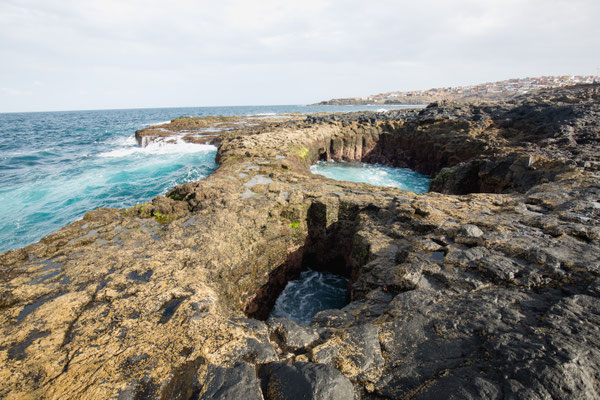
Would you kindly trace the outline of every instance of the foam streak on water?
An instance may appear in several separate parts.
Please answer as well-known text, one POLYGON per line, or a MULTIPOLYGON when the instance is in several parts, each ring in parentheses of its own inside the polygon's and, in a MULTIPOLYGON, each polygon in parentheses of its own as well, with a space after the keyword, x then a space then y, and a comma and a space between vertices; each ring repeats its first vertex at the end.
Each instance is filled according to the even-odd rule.
POLYGON ((308 325, 311 321, 314 315, 320 311, 331 309, 338 309, 343 307, 346 303, 348 279, 331 273, 308 270, 301 273, 300 279, 288 282, 286 286, 278 298, 269 316, 274 317, 289 318, 302 324, 308 325))
MULTIPOLYGON (((111 151, 100 153, 99 157, 117 158, 122 157, 157 155, 180 154, 186 154, 208 152, 216 152, 217 148, 212 145, 190 143, 186 142, 179 138, 175 142, 157 141, 149 143, 148 145, 142 148, 132 143, 129 138, 123 145, 111 151)), ((133 139, 133 143, 135 143, 135 139, 133 139)))
POLYGON ((430 178, 426 176, 406 168, 397 168, 389 167, 378 164, 372 164, 353 162, 324 162, 322 161, 310 167, 312 173, 322 175, 335 180, 367 183, 378 186, 394 187, 418 193, 424 193, 428 191, 430 178))

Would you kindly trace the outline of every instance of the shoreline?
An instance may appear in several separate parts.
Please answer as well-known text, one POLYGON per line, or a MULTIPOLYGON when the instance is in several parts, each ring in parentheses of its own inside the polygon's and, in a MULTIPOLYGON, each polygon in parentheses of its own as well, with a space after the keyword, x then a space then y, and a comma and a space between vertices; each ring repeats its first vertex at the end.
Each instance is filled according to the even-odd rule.
POLYGON ((188 398, 190 393, 207 394, 228 386, 254 397, 271 399, 280 395, 276 383, 289 376, 307 380, 320 389, 324 380, 339 394, 401 398, 416 394, 433 397, 440 393, 477 395, 492 387, 517 396, 524 390, 541 395, 588 397, 600 389, 590 372, 600 368, 600 340, 595 330, 600 322, 600 229, 596 196, 600 193, 598 142, 600 84, 534 94, 519 104, 495 103, 482 105, 436 104, 423 108, 257 120, 257 125, 239 125, 241 116, 221 119, 184 118, 138 131, 139 144, 185 134, 189 141, 212 141, 217 147, 217 168, 204 180, 183 184, 149 202, 127 209, 98 209, 32 245, 0 254, 3 278, 0 282, 0 395, 53 398, 126 397, 142 393, 148 398, 188 398), (283 286, 309 264, 350 277, 349 304, 342 309, 320 312, 308 326, 265 318, 283 286), (334 181, 309 172, 310 165, 319 160, 354 160, 408 168, 434 176, 430 193, 419 194, 360 183, 334 181), (202 129, 228 127, 207 139, 202 129), (572 364, 584 353, 585 363, 572 364))

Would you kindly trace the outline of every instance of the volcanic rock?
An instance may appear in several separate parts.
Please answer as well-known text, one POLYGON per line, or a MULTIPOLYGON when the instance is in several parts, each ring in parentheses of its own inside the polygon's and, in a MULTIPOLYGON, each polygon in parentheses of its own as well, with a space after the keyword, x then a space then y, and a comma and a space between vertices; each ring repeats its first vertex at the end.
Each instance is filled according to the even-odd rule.
MULTIPOLYGON (((594 399, 600 397, 600 85, 583 85, 534 93, 502 103, 456 104, 442 101, 420 110, 296 116, 218 131, 218 169, 204 180, 178 186, 151 202, 127 209, 99 209, 30 246, 0 254, 0 397, 11 399, 126 398, 164 399, 219 398, 422 398, 565 398, 594 399), (264 321, 282 288, 308 266, 350 277, 349 302, 343 309, 321 311, 306 328, 285 320, 264 321), (414 169, 433 176, 429 193, 419 194, 361 183, 338 182, 310 173, 309 166, 318 160, 358 160, 414 169)), ((198 133, 224 121, 185 119, 138 134, 145 141, 179 139, 186 129, 198 133)))

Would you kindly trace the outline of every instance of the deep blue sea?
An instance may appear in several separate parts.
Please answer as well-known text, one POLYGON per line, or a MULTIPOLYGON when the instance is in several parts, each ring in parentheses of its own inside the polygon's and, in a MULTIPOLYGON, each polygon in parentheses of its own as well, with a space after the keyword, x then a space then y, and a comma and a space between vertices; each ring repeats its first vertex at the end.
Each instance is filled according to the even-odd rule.
POLYGON ((210 107, 110 110, 0 114, 0 252, 28 245, 82 217, 85 212, 100 207, 122 208, 145 202, 179 184, 204 178, 216 168, 214 160, 216 148, 207 145, 177 144, 139 148, 133 137, 135 130, 183 116, 232 115, 250 115, 295 112, 305 113, 392 109, 403 108, 395 106, 241 106, 237 107, 210 107))

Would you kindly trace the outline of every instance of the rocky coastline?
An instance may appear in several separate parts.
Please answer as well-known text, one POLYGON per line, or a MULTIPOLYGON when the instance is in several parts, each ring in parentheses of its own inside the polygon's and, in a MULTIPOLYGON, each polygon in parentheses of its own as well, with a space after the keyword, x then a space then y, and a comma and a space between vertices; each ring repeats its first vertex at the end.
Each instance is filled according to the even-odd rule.
POLYGON ((600 394, 600 85, 581 85, 535 93, 505 102, 464 104, 441 101, 423 109, 254 119, 186 118, 136 132, 139 145, 174 138, 218 145, 218 169, 205 180, 181 185, 145 204, 128 209, 99 209, 30 246, 0 254, 0 397, 10 399, 418 399, 598 398, 600 394), (343 309, 319 312, 308 327, 286 319, 267 319, 270 308, 286 283, 307 266, 350 276, 349 303, 343 309), (410 168, 433 177, 429 193, 421 194, 357 183, 333 181, 308 171, 316 160, 356 160, 410 168))

